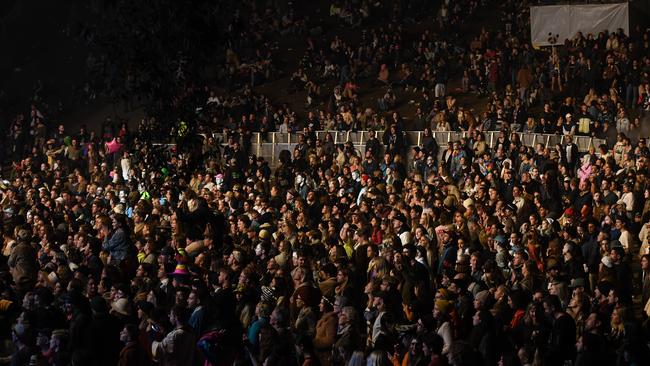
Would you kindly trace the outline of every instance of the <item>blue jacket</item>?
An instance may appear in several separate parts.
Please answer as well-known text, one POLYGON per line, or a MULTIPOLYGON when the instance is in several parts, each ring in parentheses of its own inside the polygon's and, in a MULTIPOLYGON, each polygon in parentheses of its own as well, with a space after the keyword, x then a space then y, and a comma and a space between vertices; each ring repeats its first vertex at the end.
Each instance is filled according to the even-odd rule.
POLYGON ((129 255, 131 247, 130 246, 129 238, 126 234, 123 229, 120 228, 115 231, 111 237, 105 239, 102 246, 104 250, 108 251, 111 256, 114 260, 121 261, 125 259, 129 255))
POLYGON ((250 325, 248 329, 247 336, 249 342, 256 350, 259 342, 258 337, 261 329, 265 326, 269 324, 269 318, 263 317, 255 321, 250 325))

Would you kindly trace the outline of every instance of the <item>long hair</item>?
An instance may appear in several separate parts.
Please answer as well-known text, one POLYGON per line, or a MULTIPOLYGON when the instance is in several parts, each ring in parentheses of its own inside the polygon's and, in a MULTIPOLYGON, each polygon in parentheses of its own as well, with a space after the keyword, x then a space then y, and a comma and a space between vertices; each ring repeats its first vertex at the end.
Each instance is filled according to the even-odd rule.
POLYGON ((354 351, 348 362, 346 366, 365 366, 366 364, 366 360, 363 352, 361 351, 354 351))
POLYGON ((366 362, 366 366, 388 366, 391 364, 387 354, 385 351, 375 350, 376 351, 372 351, 368 357, 366 362))
POLYGON ((614 336, 620 336, 624 335, 625 329, 624 325, 625 323, 626 315, 627 311, 625 307, 619 307, 614 309, 614 313, 616 313, 618 320, 616 323, 614 320, 614 316, 612 316, 610 324, 611 326, 611 334, 614 336))

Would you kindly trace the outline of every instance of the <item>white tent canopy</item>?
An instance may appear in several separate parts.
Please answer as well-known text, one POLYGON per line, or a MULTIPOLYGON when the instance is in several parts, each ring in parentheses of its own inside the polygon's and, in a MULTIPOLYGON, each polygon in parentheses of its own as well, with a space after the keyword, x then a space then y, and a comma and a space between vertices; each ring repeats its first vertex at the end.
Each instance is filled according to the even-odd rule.
POLYGON ((606 30, 613 32, 620 28, 629 35, 629 10, 628 3, 613 4, 569 5, 531 6, 530 10, 531 24, 531 41, 534 46, 546 46, 563 43, 565 39, 572 39, 579 31, 586 35, 590 33, 595 34, 606 30), (552 36, 556 38, 555 42, 551 41, 552 36))

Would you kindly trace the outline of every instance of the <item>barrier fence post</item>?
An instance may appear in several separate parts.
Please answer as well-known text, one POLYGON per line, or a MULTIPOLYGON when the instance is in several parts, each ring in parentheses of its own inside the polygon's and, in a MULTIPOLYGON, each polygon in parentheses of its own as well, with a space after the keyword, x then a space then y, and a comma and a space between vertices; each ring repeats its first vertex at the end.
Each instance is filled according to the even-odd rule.
POLYGON ((545 148, 549 148, 548 147, 550 140, 550 135, 547 135, 546 143, 545 144, 545 148))
POLYGON ((272 165, 275 166, 275 155, 276 137, 276 132, 272 132, 272 154, 271 152, 272 158, 272 165))

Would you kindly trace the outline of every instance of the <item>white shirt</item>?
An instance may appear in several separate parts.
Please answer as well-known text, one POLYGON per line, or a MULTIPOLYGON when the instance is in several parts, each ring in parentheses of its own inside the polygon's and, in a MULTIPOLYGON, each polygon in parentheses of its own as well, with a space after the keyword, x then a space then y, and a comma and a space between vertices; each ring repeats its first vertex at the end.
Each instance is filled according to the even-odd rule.
POLYGON ((617 204, 624 203, 626 206, 626 211, 630 212, 633 210, 634 202, 634 197, 632 192, 628 192, 622 194, 620 199, 617 202, 617 204))
POLYGON ((122 176, 125 181, 129 181, 130 179, 130 159, 126 158, 122 158, 121 161, 122 176))
POLYGON ((571 162, 573 161, 572 150, 571 145, 568 144, 566 147, 566 150, 567 162, 571 162))

